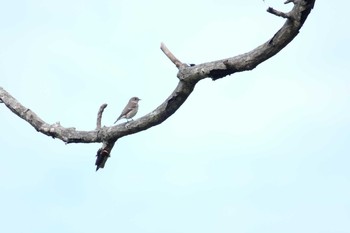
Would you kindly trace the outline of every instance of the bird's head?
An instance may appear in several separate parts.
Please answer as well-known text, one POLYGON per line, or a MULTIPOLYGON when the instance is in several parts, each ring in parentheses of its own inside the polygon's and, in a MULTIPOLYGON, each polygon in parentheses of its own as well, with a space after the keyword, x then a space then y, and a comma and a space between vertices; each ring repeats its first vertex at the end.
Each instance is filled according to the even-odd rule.
POLYGON ((136 102, 136 103, 141 100, 140 98, 136 97, 132 97, 130 100, 130 102, 136 102))

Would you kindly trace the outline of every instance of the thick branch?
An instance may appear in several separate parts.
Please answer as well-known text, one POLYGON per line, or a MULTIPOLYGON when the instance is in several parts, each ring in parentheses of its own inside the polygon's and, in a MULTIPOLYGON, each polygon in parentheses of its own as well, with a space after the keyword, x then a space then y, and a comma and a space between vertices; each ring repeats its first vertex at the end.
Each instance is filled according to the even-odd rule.
POLYGON ((38 131, 49 136, 56 137, 67 143, 80 143, 103 142, 113 143, 121 137, 142 131, 159 124, 163 122, 175 112, 176 112, 192 92, 197 82, 205 78, 209 77, 215 80, 219 79, 237 72, 251 70, 280 51, 295 38, 314 5, 315 0, 296 0, 287 2, 294 2, 294 7, 288 14, 292 19, 288 18, 280 30, 268 41, 256 48, 246 53, 233 57, 211 62, 201 64, 194 66, 186 66, 169 51, 163 43, 160 48, 172 62, 179 68, 178 77, 180 81, 171 95, 158 107, 150 113, 134 121, 128 123, 128 128, 125 123, 110 127, 103 127, 99 130, 85 131, 78 131, 74 128, 64 128, 59 123, 53 124, 49 124, 45 122, 29 109, 22 105, 14 98, 2 88, 0 86, 0 99, 10 110, 33 126, 38 131))
POLYGON ((253 69, 266 60, 277 54, 280 51, 295 38, 311 10, 314 4, 315 0, 310 0, 308 1, 304 0, 294 5, 293 9, 288 13, 294 20, 287 19, 284 24, 271 39, 254 49, 246 53, 233 57, 211 62, 201 64, 191 67, 185 67, 179 70, 178 77, 181 79, 191 80, 195 82, 205 78, 210 77, 214 80, 219 79, 237 72, 247 71, 253 69))
POLYGON ((49 124, 44 121, 39 117, 32 111, 24 106, 20 103, 6 91, 0 86, 0 100, 14 113, 18 116, 26 121, 34 127, 37 131, 54 138, 58 138, 67 143, 80 142, 86 143, 97 142, 102 142, 102 141, 97 132, 99 131, 78 131, 74 128, 66 128, 61 126, 59 122, 53 124, 49 124))

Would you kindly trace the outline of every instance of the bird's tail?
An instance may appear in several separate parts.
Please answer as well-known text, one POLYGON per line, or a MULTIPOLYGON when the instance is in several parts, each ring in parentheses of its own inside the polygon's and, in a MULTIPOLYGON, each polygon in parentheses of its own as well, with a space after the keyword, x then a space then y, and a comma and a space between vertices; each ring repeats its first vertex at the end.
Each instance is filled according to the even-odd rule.
POLYGON ((119 116, 115 122, 114 123, 114 124, 122 118, 124 116, 119 116))

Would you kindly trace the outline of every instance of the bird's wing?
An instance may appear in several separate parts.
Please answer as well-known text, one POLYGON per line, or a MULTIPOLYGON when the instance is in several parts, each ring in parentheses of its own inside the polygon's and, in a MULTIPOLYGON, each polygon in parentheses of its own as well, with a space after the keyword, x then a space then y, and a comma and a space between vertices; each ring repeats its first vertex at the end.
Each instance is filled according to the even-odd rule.
POLYGON ((133 107, 128 107, 124 108, 124 109, 119 117, 119 118, 126 115, 131 111, 133 110, 133 107))
POLYGON ((121 114, 121 116, 128 114, 129 112, 133 110, 137 107, 137 103, 133 103, 133 102, 128 106, 126 106, 123 110, 121 114))
POLYGON ((126 115, 135 108, 135 104, 132 104, 132 106, 127 106, 125 107, 120 115, 114 123, 115 123, 126 115))

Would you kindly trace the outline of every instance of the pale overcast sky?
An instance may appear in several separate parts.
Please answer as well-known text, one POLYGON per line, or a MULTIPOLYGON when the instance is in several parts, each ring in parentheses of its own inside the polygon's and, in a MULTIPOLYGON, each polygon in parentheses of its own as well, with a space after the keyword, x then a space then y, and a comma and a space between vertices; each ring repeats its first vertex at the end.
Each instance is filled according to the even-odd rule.
MULTIPOLYGON (((334 2, 317 0, 315 7, 296 39, 277 55, 250 72, 238 73, 215 82, 207 79, 200 82, 193 93, 181 108, 163 124, 138 134, 123 138, 118 141, 105 168, 95 172, 95 154, 100 144, 66 144, 36 132, 31 126, 0 104, 0 165, 0 217, 1 233, 94 233, 98 232, 147 233, 233 233, 350 233, 350 74, 349 70, 350 36, 347 14, 350 4, 344 0, 334 2)), ((63 126, 86 130, 94 130, 97 110, 102 103, 108 104, 104 114, 103 125, 111 126, 130 97, 137 96, 141 98, 139 112, 135 119, 150 112, 168 97, 177 84, 177 69, 158 48, 162 40, 182 62, 199 63, 234 56, 252 49, 269 39, 285 21, 266 12, 267 5, 286 10, 292 7, 276 0, 257 0, 235 1, 224 0, 166 1, 151 0, 147 1, 105 0, 97 1, 69 0, 26 0, 10 1, 0 0, 0 85, 23 104, 49 123, 60 121, 63 126)))

